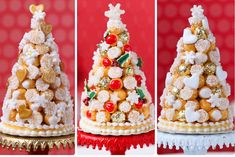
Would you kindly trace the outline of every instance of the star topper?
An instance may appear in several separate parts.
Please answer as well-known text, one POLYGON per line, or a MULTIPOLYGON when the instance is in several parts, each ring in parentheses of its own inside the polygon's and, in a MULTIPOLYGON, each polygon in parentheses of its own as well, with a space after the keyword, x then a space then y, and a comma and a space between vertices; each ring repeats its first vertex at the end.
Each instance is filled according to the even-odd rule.
POLYGON ((120 15, 124 14, 125 12, 125 11, 120 9, 120 4, 119 3, 114 6, 111 4, 109 4, 109 8, 110 10, 105 12, 105 16, 111 19, 120 19, 120 15))

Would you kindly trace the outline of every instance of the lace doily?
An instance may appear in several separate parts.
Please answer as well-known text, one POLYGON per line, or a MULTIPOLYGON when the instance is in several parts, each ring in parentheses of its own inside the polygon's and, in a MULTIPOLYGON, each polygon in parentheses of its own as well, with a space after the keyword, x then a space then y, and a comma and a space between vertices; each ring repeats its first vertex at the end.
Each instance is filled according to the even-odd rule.
POLYGON ((175 134, 165 133, 163 132, 158 131, 157 136, 157 141, 158 147, 164 146, 163 147, 163 148, 167 148, 171 149, 175 146, 177 150, 181 148, 183 149, 185 154, 206 154, 208 150, 211 146, 214 150, 218 145, 221 150, 224 146, 228 147, 231 146, 235 146, 235 132, 228 133, 222 134, 201 135, 175 134))

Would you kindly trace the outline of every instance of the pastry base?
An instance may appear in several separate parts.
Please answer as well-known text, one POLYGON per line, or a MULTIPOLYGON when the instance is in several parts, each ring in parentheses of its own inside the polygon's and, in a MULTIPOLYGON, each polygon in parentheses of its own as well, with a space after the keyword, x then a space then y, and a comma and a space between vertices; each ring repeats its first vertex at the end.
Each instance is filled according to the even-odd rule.
POLYGON ((154 122, 153 118, 149 118, 144 121, 145 122, 135 123, 111 123, 109 122, 105 123, 101 123, 93 121, 84 117, 82 117, 80 121, 80 127, 82 131, 89 133, 103 135, 111 135, 115 136, 126 135, 131 135, 144 133, 154 130, 154 122))
POLYGON ((2 122, 0 124, 0 131, 3 133, 11 135, 23 136, 34 137, 44 137, 57 136, 68 135, 74 133, 74 126, 66 126, 61 128, 55 129, 32 129, 25 127, 17 126, 10 124, 2 122))
POLYGON ((217 122, 201 123, 189 123, 176 121, 174 122, 159 118, 158 127, 159 130, 163 132, 174 133, 193 134, 207 134, 224 133, 231 132, 233 128, 233 119, 229 120, 217 122))

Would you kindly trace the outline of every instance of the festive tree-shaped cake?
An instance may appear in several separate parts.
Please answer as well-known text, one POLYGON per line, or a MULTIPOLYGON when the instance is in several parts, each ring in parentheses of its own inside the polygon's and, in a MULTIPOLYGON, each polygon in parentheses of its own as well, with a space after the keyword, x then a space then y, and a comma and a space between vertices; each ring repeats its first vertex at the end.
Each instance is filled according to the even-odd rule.
POLYGON ((153 112, 153 106, 151 96, 148 91, 145 84, 146 80, 144 73, 140 70, 142 62, 135 52, 132 51, 129 42, 129 34, 126 28, 126 25, 122 23, 120 16, 126 12, 120 9, 120 3, 115 6, 109 4, 110 10, 105 12, 105 16, 109 18, 107 25, 107 30, 104 34, 104 38, 98 46, 93 58, 94 62, 92 69, 89 73, 89 79, 85 83, 84 91, 81 98, 81 115, 80 126, 83 131, 95 134, 108 135, 126 135, 143 133, 154 129, 153 112))
POLYGON ((3 105, 3 116, 1 117, 0 130, 4 133, 22 136, 56 136, 69 134, 74 131, 73 122, 73 102, 69 90, 70 83, 67 76, 63 71, 62 63, 60 59, 57 46, 51 33, 52 29, 51 25, 45 22, 45 18, 44 5, 30 5, 29 9, 33 15, 31 21, 31 30, 24 35, 19 45, 19 54, 17 62, 13 65, 11 78, 8 79, 7 90, 3 105))
POLYGON ((227 74, 222 68, 220 61, 220 54, 219 50, 216 46, 216 41, 209 27, 207 18, 204 16, 202 6, 195 6, 191 9, 192 15, 189 19, 190 26, 184 29, 183 36, 178 42, 177 47, 177 55, 171 68, 167 75, 164 89, 160 104, 162 108, 161 114, 159 118, 158 128, 162 131, 180 133, 212 133, 227 132, 232 130, 233 124, 228 97, 230 94, 230 85, 226 82, 227 74))

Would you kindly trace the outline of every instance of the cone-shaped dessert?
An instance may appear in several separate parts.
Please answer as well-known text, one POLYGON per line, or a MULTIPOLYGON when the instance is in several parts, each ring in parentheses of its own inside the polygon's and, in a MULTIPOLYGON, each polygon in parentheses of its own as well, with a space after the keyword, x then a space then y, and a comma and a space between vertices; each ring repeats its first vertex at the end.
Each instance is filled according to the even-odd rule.
POLYGON ((44 5, 31 5, 29 9, 33 16, 31 20, 31 30, 25 34, 19 45, 19 53, 18 60, 14 65, 12 69, 12 76, 8 79, 7 92, 4 101, 2 111, 3 109, 3 116, 1 117, 0 130, 4 133, 22 136, 56 136, 69 134, 74 131, 73 122, 73 102, 69 90, 69 81, 67 75, 63 72, 57 46, 51 33, 52 29, 51 25, 45 22, 45 18, 44 5))
POLYGON ((228 97, 230 94, 230 85, 226 82, 227 74, 222 68, 220 61, 220 54, 219 50, 216 46, 215 38, 210 30, 207 19, 204 15, 203 10, 201 6, 194 6, 191 10, 193 16, 189 18, 190 26, 184 29, 183 36, 178 42, 177 47, 177 56, 169 72, 168 71, 163 93, 160 104, 162 107, 161 115, 159 118, 158 128, 162 131, 180 133, 201 133, 205 134, 210 133, 214 133, 227 132, 232 130, 233 124, 228 97))
POLYGON ((151 96, 148 91, 145 84, 146 80, 144 73, 140 70, 142 62, 135 52, 132 51, 129 44, 129 34, 126 28, 126 25, 122 23, 120 15, 124 14, 124 10, 120 10, 120 3, 115 6, 109 4, 110 10, 105 12, 105 16, 109 18, 107 25, 107 30, 104 34, 104 38, 98 46, 93 58, 94 62, 92 69, 89 73, 89 78, 87 82, 85 80, 85 88, 81 100, 81 115, 80 126, 83 131, 95 134, 110 135, 126 135, 143 133, 154 129, 154 125, 153 114, 150 113, 154 111, 151 96))

